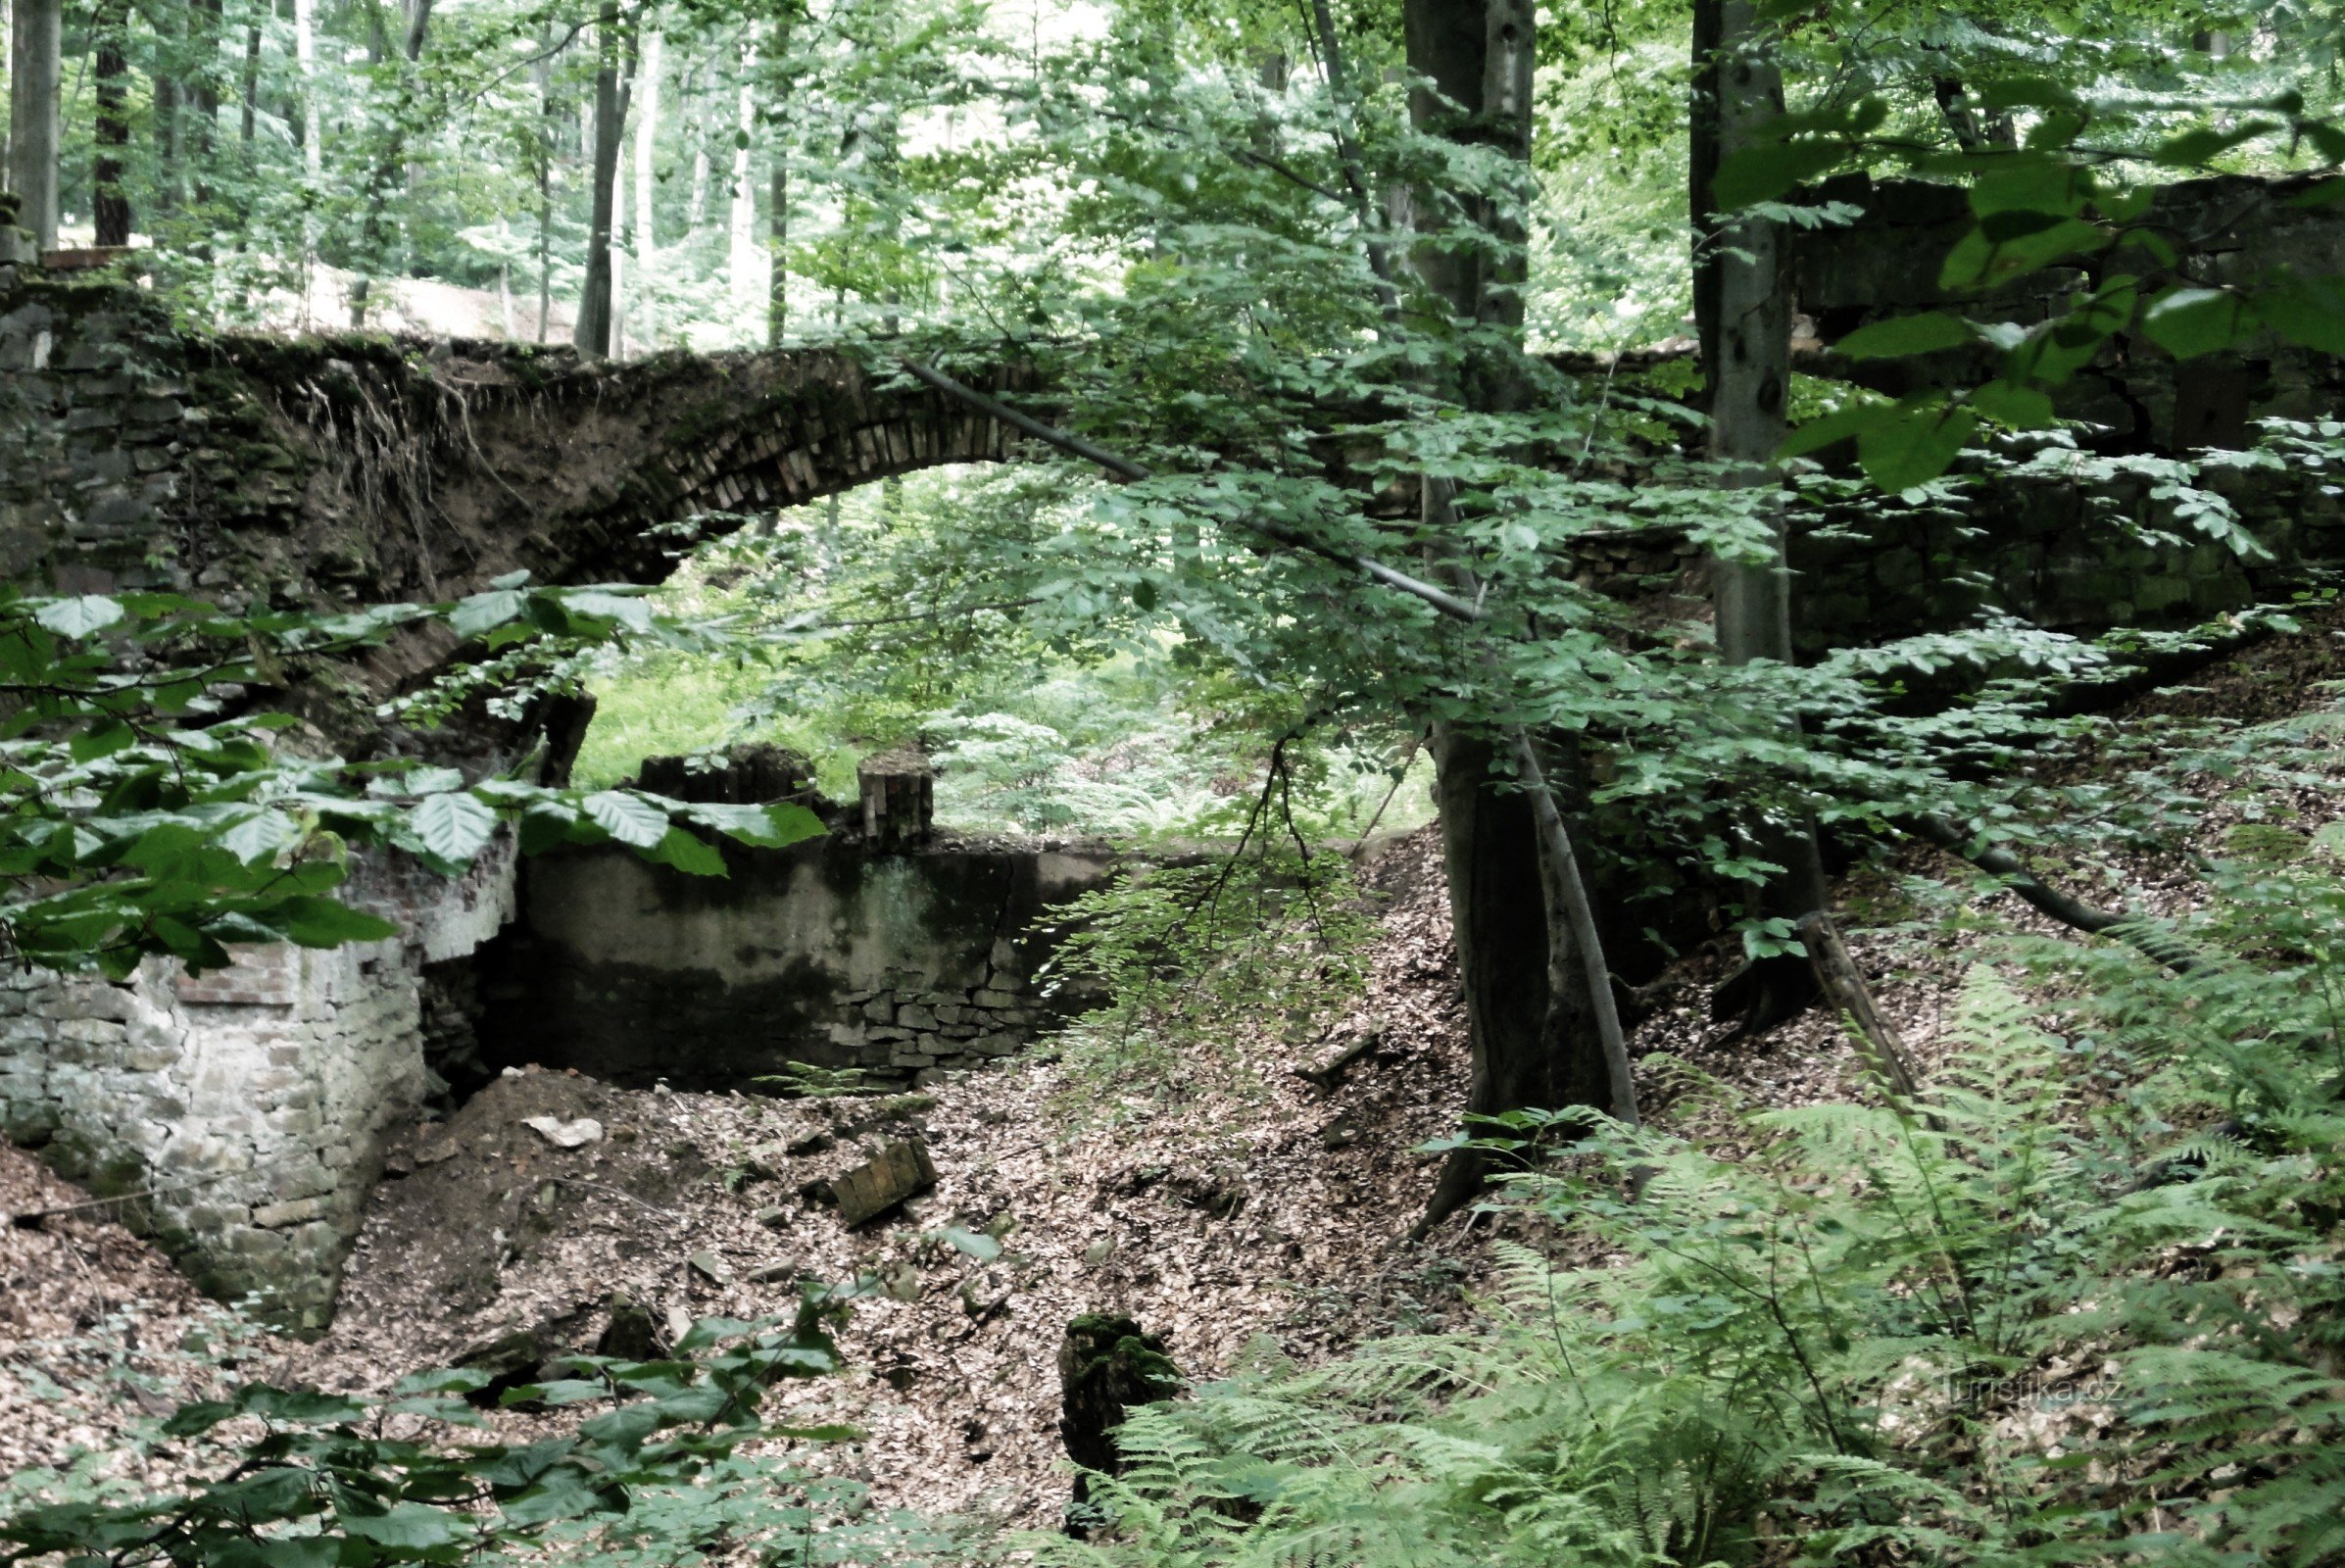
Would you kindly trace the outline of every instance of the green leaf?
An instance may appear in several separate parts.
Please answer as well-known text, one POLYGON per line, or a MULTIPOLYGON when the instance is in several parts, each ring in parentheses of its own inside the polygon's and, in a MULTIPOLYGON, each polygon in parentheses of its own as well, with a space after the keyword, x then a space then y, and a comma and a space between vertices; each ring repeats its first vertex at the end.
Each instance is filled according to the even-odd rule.
POLYGON ((2228 348, 2252 335, 2259 324, 2257 314, 2239 295, 2221 289, 2177 287, 2168 290, 2150 303, 2141 317, 2142 332, 2178 359, 2187 359, 2228 348))
POLYGON ((220 844, 246 865, 271 861, 279 851, 299 841, 302 835, 300 826, 279 809, 263 808, 226 831, 220 836, 220 844))
POLYGON ((1897 493, 1941 476, 1976 429, 1976 416, 1967 409, 1949 406, 1941 394, 1901 403, 1895 417, 1858 435, 1858 462, 1869 479, 1883 490, 1897 493))
POLYGON ((646 859, 666 865, 690 875, 722 877, 729 874, 722 854, 681 827, 670 826, 657 847, 637 852, 646 859))
POLYGON ((641 796, 629 791, 610 790, 589 795, 581 804, 586 815, 617 841, 641 849, 650 849, 660 845, 671 827, 666 813, 641 796))
POLYGON ((527 601, 522 593, 511 588, 501 588, 468 597, 457 603, 449 617, 450 628, 463 638, 471 639, 518 617, 524 611, 527 601))
POLYGON ((33 618, 42 626, 69 637, 83 637, 114 624, 126 613, 122 605, 113 598, 102 595, 83 595, 74 598, 55 600, 42 605, 35 611, 33 618))
POLYGON ((2231 149, 2280 128, 2275 121, 2249 121, 2228 128, 2201 127, 2171 137, 2147 155, 2150 161, 2167 167, 2195 168, 2204 167, 2231 149))
POLYGON ((430 855, 453 863, 469 862, 493 837, 497 826, 496 812, 468 793, 453 791, 427 797, 411 811, 408 821, 416 838, 430 855))
POLYGON ((2067 258, 2091 254, 2107 247, 2115 238, 2113 233, 2081 220, 2049 215, 2006 212, 1984 220, 1955 244, 1940 271, 1941 288, 1964 290, 2003 283, 2067 258))
POLYGON ((2328 355, 2345 354, 2345 284, 2334 278, 2287 278, 2258 301, 2263 321, 2287 341, 2328 355))
POLYGON ((505 1523, 516 1526, 529 1526, 610 1510, 616 1506, 606 1494, 594 1490, 574 1475, 565 1474, 526 1491, 503 1504, 502 1511, 505 1523))
POLYGON ((1860 402, 1834 411, 1801 427, 1790 435, 1776 454, 1779 459, 1805 455, 1858 436, 1897 416, 1898 405, 1886 402, 1860 402))
POLYGON ((470 1517, 415 1502, 401 1501, 378 1515, 338 1510, 338 1522, 347 1534, 375 1544, 400 1556, 424 1556, 469 1542, 479 1525, 470 1517))
POLYGON ((2050 396, 2037 388, 1996 380, 1976 388, 1970 395, 1969 402, 1973 408, 2006 425, 2020 429, 2040 429, 2053 427, 2058 422, 2050 396))
POLYGON ((279 900, 257 917, 265 924, 282 934, 285 939, 305 948, 328 949, 351 943, 386 940, 399 936, 399 927, 390 921, 324 897, 298 896, 279 900))
POLYGON ((1973 324, 1957 317, 1935 313, 1868 323, 1840 339, 1834 347, 1851 359, 1890 358, 1938 352, 1963 347, 1978 340, 1973 324))
POLYGON ((1000 1257, 1002 1250, 1001 1242, 994 1237, 954 1227, 944 1227, 936 1233, 938 1237, 958 1250, 983 1262, 991 1262, 1000 1257))
POLYGON ((782 848, 828 832, 814 811, 794 803, 779 802, 758 806, 710 805, 695 803, 679 805, 678 809, 692 822, 757 848, 782 848))
POLYGON ((1729 213, 1758 202, 1777 198, 1793 187, 1835 167, 1846 157, 1846 149, 1838 142, 1799 139, 1761 145, 1737 153, 1724 162, 1713 180, 1712 203, 1719 213, 1729 213))

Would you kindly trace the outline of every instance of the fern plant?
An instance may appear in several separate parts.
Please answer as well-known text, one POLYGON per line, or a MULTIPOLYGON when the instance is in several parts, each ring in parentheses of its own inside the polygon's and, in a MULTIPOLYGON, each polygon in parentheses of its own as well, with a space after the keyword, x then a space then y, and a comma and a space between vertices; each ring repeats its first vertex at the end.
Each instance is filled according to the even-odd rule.
MULTIPOLYGON (((2220 958, 2177 976, 2122 948, 2023 941, 1968 977, 1953 1020, 1954 1057, 1910 1112, 1842 1103, 1761 1111, 1680 1064, 1683 1119, 1734 1129, 1742 1158, 1608 1124, 1513 1185, 1507 1203, 1544 1217, 1591 1267, 1513 1245, 1475 1332, 1388 1340, 1316 1369, 1258 1353, 1230 1381, 1136 1413, 1120 1434, 1127 1473, 1093 1484, 1117 1530, 1089 1544, 1033 1543, 1045 1561, 1100 1565, 1635 1565, 1733 1563, 2322 1563, 2345 1557, 2345 1381, 2341 1381, 2339 1031, 2345 889, 2318 851, 2231 862, 2218 909, 2186 934, 2220 958)), ((1567 1119, 1520 1113, 1490 1131, 1510 1150, 1553 1146, 1567 1119)))

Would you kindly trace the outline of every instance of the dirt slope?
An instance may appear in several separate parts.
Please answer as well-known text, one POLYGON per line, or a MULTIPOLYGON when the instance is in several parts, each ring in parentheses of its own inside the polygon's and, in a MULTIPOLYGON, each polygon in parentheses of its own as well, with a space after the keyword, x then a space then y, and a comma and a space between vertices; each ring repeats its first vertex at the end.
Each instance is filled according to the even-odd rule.
MULTIPOLYGON (((1371 1026, 1386 1040, 1330 1096, 1292 1074, 1298 1055, 1256 1060, 1257 1090, 1111 1105, 1072 1101, 1067 1067, 1035 1055, 911 1101, 789 1102, 623 1091, 555 1072, 496 1082, 446 1123, 416 1127, 372 1203, 332 1334, 316 1347, 288 1347, 251 1334, 235 1346, 236 1372, 367 1389, 520 1326, 583 1347, 599 1334, 611 1291, 624 1290, 664 1317, 784 1309, 800 1277, 878 1276, 892 1292, 860 1304, 844 1342, 852 1371, 800 1396, 803 1415, 851 1419, 867 1439, 815 1456, 818 1467, 867 1479, 882 1502, 1050 1522, 1063 1500, 1053 1358, 1063 1323, 1085 1310, 1121 1309, 1163 1333, 1192 1376, 1217 1374, 1258 1334, 1302 1356, 1327 1353, 1370 1333, 1451 1318, 1481 1270, 1481 1240, 1461 1218, 1420 1250, 1395 1245, 1428 1189, 1433 1163, 1410 1148, 1452 1129, 1466 1068, 1435 836, 1422 830, 1381 857, 1369 879, 1389 894, 1368 996, 1338 1030, 1303 1054, 1318 1061, 1371 1026), (915 1130, 928 1142, 939 1182, 893 1220, 856 1232, 801 1191, 915 1130), (932 1237, 944 1225, 1002 1234, 1002 1258, 983 1265, 932 1237), (594 1117, 605 1136, 565 1152, 521 1121, 594 1117)), ((0 1471, 58 1462, 72 1445, 104 1445, 161 1405, 191 1359, 177 1348, 190 1328, 220 1340, 220 1319, 152 1251, 95 1210, 0 1232, 0 1471)), ((1870 1093, 1836 1021, 1817 1011, 1760 1040, 1720 1044, 1703 1014, 1706 987, 1728 956, 1712 952, 1680 966, 1675 996, 1637 1033, 1636 1053, 1671 1052, 1771 1106, 1870 1093)), ((1983 936, 1862 929, 1902 916, 1901 878, 1950 875, 1944 858, 1919 849, 1842 885, 1852 947, 1925 1067, 1939 1054, 1938 1019, 1983 936)), ((2299 709, 2340 658, 2328 626, 2250 651, 2133 710, 2224 712, 2263 719, 2299 709)), ((0 1208, 20 1213, 76 1198, 23 1154, 0 1148, 0 1208)), ((2171 905, 2192 891, 2174 865, 2135 856, 2102 867, 2171 905)), ((1648 1076, 1647 1114, 1673 1122, 1669 1085, 1648 1076)), ((2333 800, 2307 793, 2301 827, 2337 815, 2333 800)), ((2040 922, 2000 896, 1988 905, 2023 925, 2040 922)))

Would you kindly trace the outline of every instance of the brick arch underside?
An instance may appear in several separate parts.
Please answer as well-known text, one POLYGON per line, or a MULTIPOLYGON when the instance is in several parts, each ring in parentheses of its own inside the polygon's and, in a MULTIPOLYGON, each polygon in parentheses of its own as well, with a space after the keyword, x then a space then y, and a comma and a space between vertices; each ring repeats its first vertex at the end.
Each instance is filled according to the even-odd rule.
MULTIPOLYGON (((559 412, 513 397, 510 421, 524 437, 500 454, 479 435, 480 414, 474 412, 467 495, 445 505, 451 515, 465 502, 482 513, 473 536, 510 542, 510 551, 490 547, 466 576, 476 581, 517 564, 550 582, 659 581, 675 566, 674 523, 715 514, 702 537, 713 536, 751 516, 827 497, 874 481, 946 465, 1008 461, 1030 453, 1031 443, 997 420, 916 383, 888 384, 841 353, 799 349, 726 359, 658 361, 605 370, 594 387, 565 389, 559 412)), ((1036 376, 998 369, 973 378, 990 393, 1032 392, 1036 376)))

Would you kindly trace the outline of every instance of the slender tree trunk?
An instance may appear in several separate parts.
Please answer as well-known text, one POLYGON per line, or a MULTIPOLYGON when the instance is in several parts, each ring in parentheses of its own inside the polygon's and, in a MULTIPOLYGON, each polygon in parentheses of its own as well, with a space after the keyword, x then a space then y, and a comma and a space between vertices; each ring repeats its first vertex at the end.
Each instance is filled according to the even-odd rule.
POLYGON ((176 79, 167 74, 157 74, 151 82, 152 105, 150 132, 154 153, 155 176, 152 187, 152 220, 158 224, 180 207, 178 183, 182 176, 181 119, 180 93, 176 79))
POLYGON ((591 216, 584 283, 573 341, 581 352, 598 356, 610 354, 612 334, 612 236, 618 169, 628 108, 632 48, 622 37, 622 13, 614 0, 605 4, 597 24, 599 59, 593 114, 591 216))
POLYGON ((57 243, 62 55, 62 0, 15 0, 11 23, 11 108, 7 184, 21 199, 20 224, 31 232, 38 249, 54 249, 57 243))
MULTIPOLYGON (((364 327, 371 296, 372 275, 388 270, 394 260, 385 256, 390 202, 394 187, 403 187, 408 172, 405 155, 409 85, 403 76, 394 107, 394 120, 387 141, 368 177, 364 196, 357 271, 350 294, 351 326, 364 327)), ((434 0, 406 0, 399 57, 410 71, 418 64, 427 36, 434 0)), ((372 12, 376 29, 369 52, 378 65, 387 57, 387 42, 380 30, 381 13, 372 12)))
MULTIPOLYGON (((1587 884, 1560 810, 1543 823, 1512 743, 1443 721, 1434 727, 1437 797, 1473 1060, 1466 1108, 1469 1117, 1582 1104, 1634 1110, 1623 1049, 1617 1074, 1607 1055, 1609 994, 1599 998, 1590 980, 1607 972, 1587 884)), ((1534 22, 1529 0, 1406 0, 1404 19, 1410 72, 1432 84, 1411 94, 1412 121, 1423 130, 1500 152, 1529 172, 1534 22)), ((1410 203, 1432 228, 1463 216, 1499 240, 1499 249, 1419 242, 1412 255, 1419 273, 1459 324, 1496 329, 1498 342, 1461 368, 1461 396, 1478 408, 1519 408, 1529 386, 1521 365, 1524 219, 1518 207, 1431 189, 1410 203)), ((1490 1171, 1487 1155, 1461 1149, 1445 1164, 1417 1233, 1475 1199, 1490 1171)), ((1428 532, 1436 537, 1456 522, 1445 476, 1424 476, 1428 532)), ((1333 62, 1332 29, 1322 18, 1323 52, 1333 62)))
POLYGON ((551 255, 552 250, 554 136, 557 109, 553 96, 552 30, 549 24, 538 62, 532 68, 540 105, 536 170, 538 202, 536 258, 538 290, 535 341, 542 346, 549 341, 549 323, 552 292, 551 255))
MULTIPOLYGON (((1713 213, 1705 219, 1719 239, 1711 265, 1715 316, 1702 337, 1711 347, 1711 456, 1728 466, 1724 483, 1772 493, 1780 483, 1773 457, 1785 435, 1790 306, 1781 224, 1757 216, 1727 219, 1713 213)), ((1792 662, 1789 575, 1781 505, 1764 506, 1769 533, 1759 556, 1720 558, 1713 563, 1715 628, 1721 657, 1729 663, 1792 662)), ((1772 33, 1758 21, 1753 0, 1717 0, 1713 81, 1716 159, 1723 162, 1755 145, 1784 110, 1772 33)), ((1826 880, 1814 834, 1804 823, 1766 822, 1752 829, 1753 848, 1782 868, 1761 891, 1760 912, 1792 928, 1826 906, 1826 880)), ((1740 1015, 1745 1033, 1761 1031, 1803 1009, 1818 996, 1813 966, 1794 954, 1758 958, 1713 997, 1714 1011, 1740 1015)))
POLYGON ((257 129, 257 114, 262 39, 262 29, 257 22, 247 25, 240 91, 239 138, 248 169, 257 129))
POLYGON ((613 177, 611 239, 610 250, 611 299, 611 356, 624 361, 629 355, 629 284, 627 268, 631 231, 631 185, 624 173, 626 159, 625 143, 622 139, 620 169, 613 177))
MULTIPOLYGON (((192 136, 188 150, 193 166, 192 197, 199 210, 208 208, 213 194, 212 177, 217 151, 220 100, 220 54, 223 33, 222 0, 196 0, 190 21, 197 68, 191 79, 192 136)), ((208 242, 201 253, 209 255, 208 242)), ((211 228, 208 217, 204 227, 211 228)))
POLYGON ((729 302, 736 319, 749 318, 759 300, 755 272, 757 248, 755 235, 756 198, 751 179, 751 145, 755 124, 754 79, 757 56, 754 43, 744 46, 737 97, 737 134, 731 168, 732 178, 728 253, 729 302))
POLYGON ((301 88, 300 121, 305 172, 314 200, 322 184, 323 168, 320 112, 317 82, 318 71, 316 24, 316 0, 294 0, 295 36, 297 69, 302 79, 301 88))
POLYGON ((124 183, 124 155, 130 132, 126 96, 127 66, 122 38, 129 17, 126 4, 102 5, 93 18, 95 40, 93 69, 94 106, 93 215, 96 244, 100 247, 127 246, 131 235, 132 214, 124 183))
POLYGON ((644 39, 638 73, 639 107, 634 134, 634 297, 639 307, 630 313, 631 333, 639 349, 655 345, 650 305, 657 277, 656 207, 657 189, 655 159, 661 101, 664 43, 661 33, 653 32, 644 39))
POLYGON ((697 237, 706 223, 711 170, 706 130, 698 115, 687 116, 687 122, 695 127, 695 147, 687 213, 687 235, 697 237))
POLYGON ((769 187, 769 249, 771 258, 768 287, 767 339, 769 347, 782 347, 787 326, 789 270, 787 261, 789 237, 789 175, 785 149, 776 147, 769 187))

